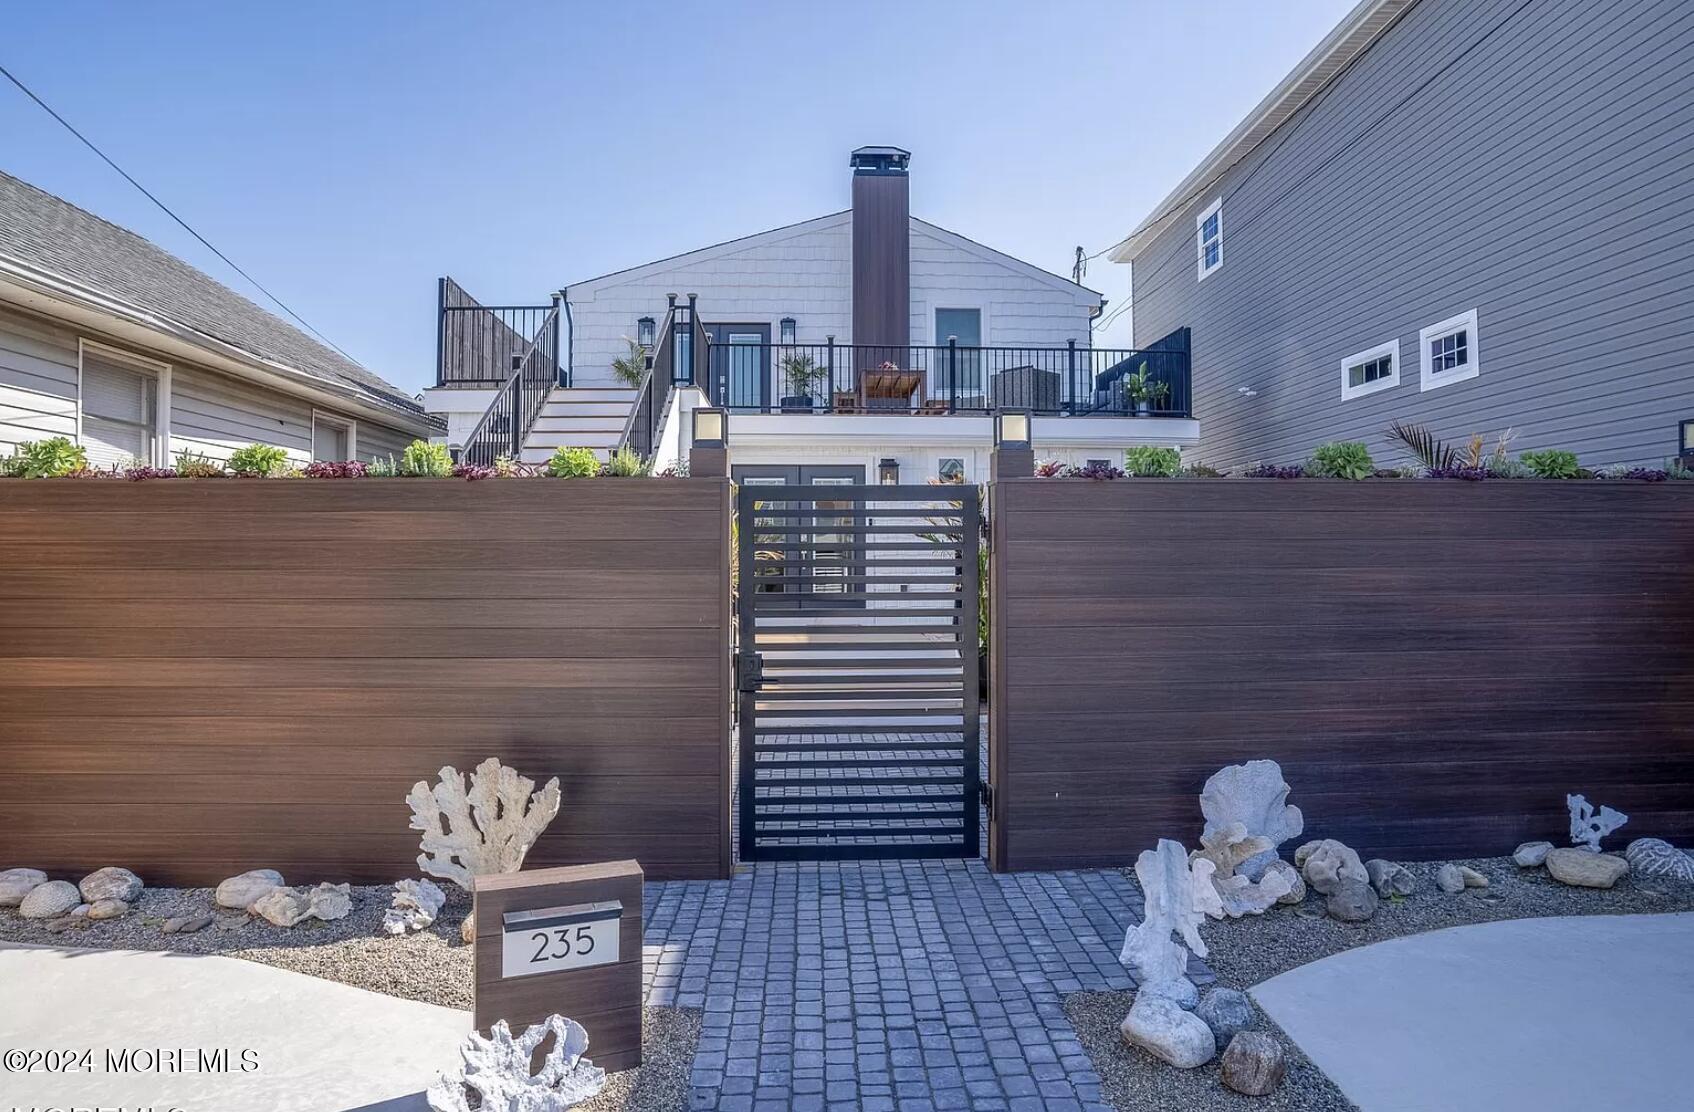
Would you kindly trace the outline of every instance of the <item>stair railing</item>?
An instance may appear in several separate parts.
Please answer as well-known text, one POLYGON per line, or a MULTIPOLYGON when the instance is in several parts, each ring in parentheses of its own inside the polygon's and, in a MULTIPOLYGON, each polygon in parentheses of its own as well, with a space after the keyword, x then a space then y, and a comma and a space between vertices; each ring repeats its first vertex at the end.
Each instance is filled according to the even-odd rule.
POLYGON ((558 383, 558 307, 557 302, 523 353, 511 356, 514 366, 511 374, 499 389, 494 400, 461 448, 459 460, 466 464, 488 467, 504 456, 521 460, 523 444, 545 406, 552 390, 558 383))

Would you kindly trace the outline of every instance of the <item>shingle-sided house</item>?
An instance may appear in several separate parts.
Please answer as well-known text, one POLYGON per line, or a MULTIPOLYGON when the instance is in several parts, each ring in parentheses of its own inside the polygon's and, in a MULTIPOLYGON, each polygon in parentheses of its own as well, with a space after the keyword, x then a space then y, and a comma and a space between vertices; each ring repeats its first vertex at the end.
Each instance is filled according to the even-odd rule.
POLYGON ((1684 0, 1601 3, 1577 0, 1363 0, 1112 252, 1131 266, 1135 341, 1191 329, 1195 406, 1206 414, 1198 454, 1211 463, 1294 462, 1326 440, 1364 439, 1380 460, 1400 462, 1383 437, 1391 420, 1420 422, 1449 440, 1516 430, 1515 449, 1570 448, 1588 464, 1654 465, 1694 441, 1694 318, 1694 14, 1684 0))
POLYGON ((441 435, 442 427, 405 393, 146 240, 16 178, 0 173, 0 455, 25 442, 65 436, 81 444, 96 469, 131 464, 167 466, 185 450, 221 464, 236 449, 254 442, 280 446, 293 462, 376 458, 399 452, 411 440, 441 435))
POLYGON ((1097 292, 910 214, 909 153, 894 147, 863 147, 850 155, 851 208, 570 284, 547 307, 481 306, 452 282, 443 280, 437 387, 425 392, 426 407, 448 419, 450 441, 476 457, 502 451, 537 463, 562 444, 605 452, 625 443, 664 462, 685 455, 686 411, 704 403, 729 409, 734 473, 770 481, 873 481, 893 467, 903 481, 985 478, 993 414, 1012 408, 1032 413, 1035 450, 1044 457, 1121 463, 1124 447, 1137 444, 1183 445, 1196 439, 1181 334, 1165 337, 1147 353, 1097 349, 1090 328, 1103 303, 1097 292), (656 364, 652 380, 639 394, 614 378, 611 367, 634 340, 656 364), (1137 403, 1125 384, 1144 367, 1154 396, 1137 403), (512 371, 527 358, 532 376, 512 371))

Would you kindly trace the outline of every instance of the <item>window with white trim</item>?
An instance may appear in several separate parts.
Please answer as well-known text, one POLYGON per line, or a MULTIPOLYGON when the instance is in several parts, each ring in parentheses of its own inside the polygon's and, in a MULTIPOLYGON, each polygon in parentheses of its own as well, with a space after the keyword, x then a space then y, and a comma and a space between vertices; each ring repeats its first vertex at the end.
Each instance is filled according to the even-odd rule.
POLYGON ((1400 381, 1400 360, 1398 339, 1347 357, 1341 363, 1341 392, 1344 399, 1362 396, 1388 389, 1398 385, 1400 381))
POLYGON ((1223 264, 1223 244, 1221 214, 1221 197, 1216 199, 1196 217, 1197 280, 1203 280, 1223 264))
POLYGON ((1478 329, 1477 310, 1467 312, 1420 330, 1421 370, 1420 390, 1426 391, 1477 377, 1479 373, 1478 329))
POLYGON ((81 353, 80 416, 80 440, 92 469, 157 465, 160 457, 160 371, 138 361, 132 362, 119 353, 85 344, 81 353))
POLYGON ((312 459, 316 461, 345 462, 356 458, 356 442, 355 423, 350 419, 344 419, 314 410, 313 423, 312 459))
POLYGON ((939 482, 950 484, 961 484, 965 482, 966 473, 964 460, 960 458, 948 457, 940 457, 937 463, 937 478, 939 482))

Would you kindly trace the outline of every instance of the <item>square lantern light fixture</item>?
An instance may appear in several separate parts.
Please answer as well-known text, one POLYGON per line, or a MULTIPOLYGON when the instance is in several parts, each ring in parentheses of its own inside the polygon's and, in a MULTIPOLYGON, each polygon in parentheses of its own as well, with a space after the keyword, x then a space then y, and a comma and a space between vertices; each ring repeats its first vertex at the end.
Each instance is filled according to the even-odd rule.
POLYGON ((656 326, 654 318, 644 316, 638 320, 638 332, 637 341, 640 346, 647 348, 652 348, 656 340, 656 326))
POLYGON ((792 317, 783 317, 779 323, 779 343, 786 345, 792 345, 796 343, 796 320, 792 317))
POLYGON ((893 458, 881 458, 878 467, 879 484, 884 485, 899 485, 899 465, 897 460, 893 458))
POLYGON ((995 413, 994 426, 994 443, 996 448, 1027 450, 1031 448, 1030 416, 1028 412, 1023 410, 1000 410, 995 413))
POLYGON ((719 449, 727 447, 728 415, 726 409, 714 407, 697 407, 692 412, 692 443, 695 448, 715 448, 719 449))

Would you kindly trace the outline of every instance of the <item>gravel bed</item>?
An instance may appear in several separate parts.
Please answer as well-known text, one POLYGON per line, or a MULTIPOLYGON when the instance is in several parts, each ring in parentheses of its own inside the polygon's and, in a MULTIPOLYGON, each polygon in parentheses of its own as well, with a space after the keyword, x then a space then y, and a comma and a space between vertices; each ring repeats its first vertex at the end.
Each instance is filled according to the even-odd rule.
MULTIPOLYGON (((1661 877, 1626 877, 1610 890, 1571 887, 1554 879, 1542 868, 1522 869, 1508 857, 1459 860, 1487 877, 1491 885, 1450 895, 1439 890, 1432 879, 1442 862, 1403 863, 1418 878, 1418 889, 1409 897, 1382 900, 1374 916, 1364 923, 1342 923, 1324 914, 1324 898, 1314 892, 1298 907, 1275 907, 1261 916, 1205 921, 1198 929, 1210 952, 1205 960, 1222 985, 1245 991, 1285 971, 1350 948, 1445 927, 1520 918, 1606 914, 1642 914, 1694 911, 1694 886, 1661 877)), ((1190 1072, 1177 1069, 1122 1041, 1117 1029, 1134 998, 1133 992, 1070 994, 1064 1006, 1102 1079, 1104 1095, 1115 1107, 1136 1112, 1198 1112, 1234 1108, 1328 1110, 1354 1107, 1324 1074, 1261 1012, 1258 1028, 1277 1035, 1290 1055, 1288 1079, 1269 1097, 1247 1098, 1222 1087, 1217 1061, 1190 1072)))
MULTIPOLYGON (((392 886, 353 886, 351 914, 333 922, 309 920, 287 930, 245 914, 213 907, 213 889, 147 888, 127 916, 105 921, 82 920, 62 932, 47 931, 42 921, 24 920, 14 908, 0 908, 0 941, 52 946, 170 951, 228 956, 262 963, 397 997, 465 1010, 473 1008, 471 948, 460 941, 460 924, 471 913, 471 897, 454 886, 442 885, 449 900, 433 925, 424 931, 391 937, 379 926, 393 894, 392 886), (216 914, 213 925, 193 934, 163 934, 160 928, 167 918, 216 914)), ((611 1075, 601 1095, 579 1107, 596 1112, 668 1112, 687 1109, 690 1072, 701 1028, 701 1013, 692 1009, 649 1007, 644 1009, 643 1066, 611 1075)))

